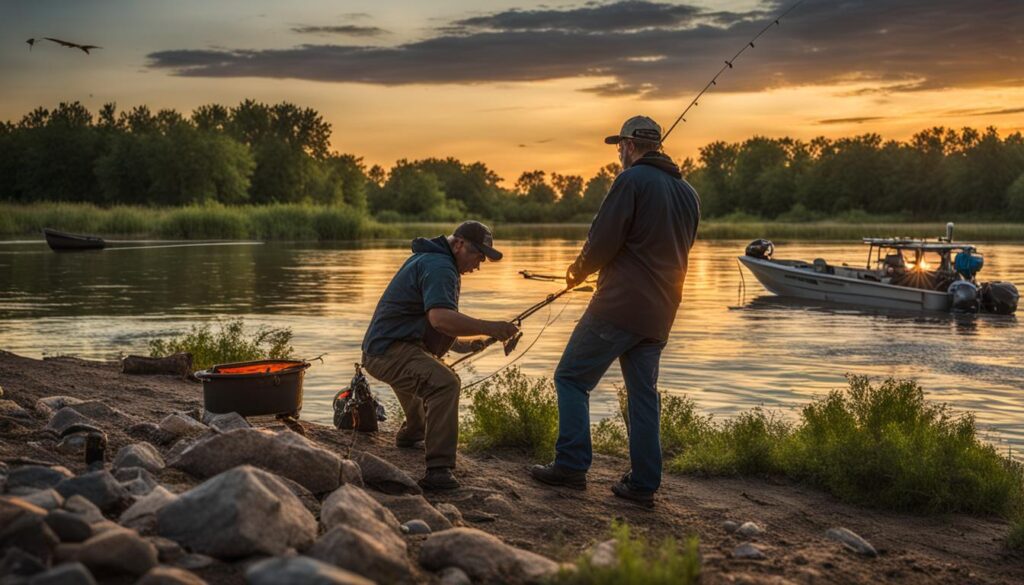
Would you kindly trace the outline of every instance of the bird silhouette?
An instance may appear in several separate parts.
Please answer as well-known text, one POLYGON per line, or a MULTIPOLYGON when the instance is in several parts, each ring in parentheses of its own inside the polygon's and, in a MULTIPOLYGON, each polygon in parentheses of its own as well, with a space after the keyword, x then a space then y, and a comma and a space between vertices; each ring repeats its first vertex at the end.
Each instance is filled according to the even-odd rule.
POLYGON ((79 49, 88 54, 90 49, 96 49, 103 48, 98 46, 92 45, 82 45, 77 43, 71 42, 49 37, 44 37, 44 39, 49 40, 58 44, 64 47, 71 48, 75 48, 79 49))
POLYGON ((26 41, 26 42, 29 46, 30 50, 31 53, 32 48, 36 41, 36 39, 35 38, 31 38, 26 41))

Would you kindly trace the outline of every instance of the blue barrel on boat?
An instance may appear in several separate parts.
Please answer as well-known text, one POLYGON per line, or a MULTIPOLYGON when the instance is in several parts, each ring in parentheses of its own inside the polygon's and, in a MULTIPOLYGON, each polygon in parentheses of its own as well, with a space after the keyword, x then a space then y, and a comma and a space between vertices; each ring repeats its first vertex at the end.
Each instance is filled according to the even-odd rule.
POLYGON ((962 251, 956 255, 954 262, 954 266, 957 272, 964 276, 967 279, 973 279, 976 274, 982 269, 984 262, 984 257, 973 255, 967 251, 962 251))

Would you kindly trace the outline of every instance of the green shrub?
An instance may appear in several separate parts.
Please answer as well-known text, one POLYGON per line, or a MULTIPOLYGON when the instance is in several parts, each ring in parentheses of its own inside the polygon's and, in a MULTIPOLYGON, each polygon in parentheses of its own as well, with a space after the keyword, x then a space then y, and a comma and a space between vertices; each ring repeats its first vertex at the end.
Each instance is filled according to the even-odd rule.
MULTIPOLYGON (((697 413, 695 401, 685 396, 661 395, 660 437, 664 457, 671 457, 698 444, 712 429, 711 416, 702 416, 697 413)), ((624 387, 617 385, 617 395, 619 407, 619 418, 602 420, 592 428, 592 442, 595 452, 622 457, 628 456, 627 394, 624 387)))
POLYGON ((536 460, 545 462, 552 459, 558 428, 558 408, 553 383, 545 378, 532 380, 521 373, 519 367, 512 367, 489 380, 466 391, 471 400, 466 418, 461 424, 462 440, 470 450, 509 448, 525 451, 533 456, 536 460))
POLYGON ((161 357, 180 352, 192 353, 194 369, 205 369, 217 364, 268 359, 286 359, 291 357, 294 348, 290 345, 293 334, 290 328, 273 328, 261 327, 251 333, 246 331, 243 319, 239 318, 220 323, 217 333, 213 332, 210 323, 192 326, 187 334, 176 338, 151 340, 149 344, 151 356, 161 357))
POLYGON ((953 415, 946 405, 926 402, 923 391, 914 381, 889 379, 876 388, 864 377, 850 376, 847 392, 834 391, 827 397, 805 407, 799 424, 783 450, 783 464, 790 475, 822 486, 843 499, 890 509, 935 512, 970 512, 1010 514, 1019 508, 1024 488, 1021 466, 998 454, 994 447, 978 439, 972 414, 953 415))
POLYGON ((348 207, 330 207, 319 209, 314 216, 314 227, 318 240, 353 240, 362 237, 365 221, 365 217, 361 211, 348 207))
POLYGON ((242 208, 249 219, 251 237, 262 240, 317 240, 317 233, 313 219, 314 215, 313 208, 299 204, 270 204, 263 206, 242 208))
POLYGON ((625 458, 629 456, 628 445, 628 434, 625 426, 621 421, 611 418, 606 418, 593 425, 591 430, 593 451, 597 453, 625 458))
POLYGON ((208 205, 193 205, 172 209, 160 224, 158 230, 160 236, 175 239, 245 239, 250 237, 249 219, 243 208, 231 208, 215 204, 208 205))
POLYGON ((154 232, 160 216, 158 212, 138 207, 118 206, 105 210, 100 219, 98 229, 101 234, 129 235, 141 235, 154 232))
POLYGON ((1021 552, 1024 552, 1024 516, 1020 516, 1016 521, 1011 524, 1010 531, 1007 537, 1006 544, 1009 549, 1021 552))
POLYGON ((549 583, 563 585, 689 585, 698 582, 700 571, 699 543, 697 537, 691 537, 682 546, 670 537, 653 546, 644 538, 632 535, 627 524, 613 524, 612 535, 615 541, 615 563, 608 565, 603 563, 595 565, 588 554, 582 555, 572 569, 564 569, 551 579, 549 583))
POLYGON ((766 413, 762 408, 755 408, 717 425, 711 425, 709 420, 706 432, 700 435, 698 441, 670 461, 668 466, 671 471, 683 473, 695 472, 713 475, 760 475, 779 471, 778 451, 790 430, 789 425, 772 413, 766 413))

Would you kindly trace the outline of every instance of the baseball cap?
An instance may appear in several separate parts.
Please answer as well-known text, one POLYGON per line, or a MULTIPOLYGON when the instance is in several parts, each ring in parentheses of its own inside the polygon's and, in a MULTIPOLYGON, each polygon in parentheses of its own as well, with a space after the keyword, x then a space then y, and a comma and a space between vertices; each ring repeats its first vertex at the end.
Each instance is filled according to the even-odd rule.
POLYGON ((655 142, 661 142, 662 131, 661 127, 650 117, 638 115, 627 120, 623 125, 618 135, 609 136, 605 138, 605 144, 617 144, 624 139, 634 139, 655 142))
POLYGON ((493 248, 493 238, 491 230, 485 225, 477 221, 469 220, 460 224, 455 230, 453 235, 461 238, 471 243, 491 261, 497 261, 502 259, 503 254, 493 248))

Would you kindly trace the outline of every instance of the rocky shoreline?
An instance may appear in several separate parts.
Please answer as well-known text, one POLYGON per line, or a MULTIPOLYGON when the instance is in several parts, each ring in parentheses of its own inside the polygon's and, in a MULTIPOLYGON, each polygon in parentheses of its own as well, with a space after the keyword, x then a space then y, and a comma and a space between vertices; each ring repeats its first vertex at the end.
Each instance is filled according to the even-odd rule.
POLYGON ((269 418, 248 421, 234 413, 213 416, 201 410, 201 386, 170 376, 122 375, 118 364, 63 358, 35 360, 0 351, 0 584, 98 583, 184 584, 203 583, 529 583, 542 581, 584 553, 598 562, 612 562, 615 544, 606 541, 611 520, 624 521, 651 538, 700 536, 703 583, 812 583, 897 581, 911 583, 1013 583, 1024 571, 1024 558, 1001 549, 998 540, 1007 530, 1004 521, 964 516, 922 517, 862 510, 808 489, 776 481, 669 477, 653 512, 614 500, 604 485, 621 473, 622 460, 598 456, 587 493, 551 490, 532 484, 524 472, 528 461, 518 454, 461 455, 457 472, 464 486, 451 492, 423 494, 412 478, 422 472, 422 452, 396 449, 390 431, 355 437, 328 427, 304 422, 289 425, 269 418))

